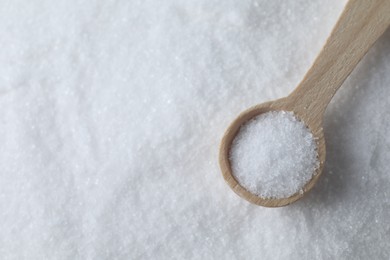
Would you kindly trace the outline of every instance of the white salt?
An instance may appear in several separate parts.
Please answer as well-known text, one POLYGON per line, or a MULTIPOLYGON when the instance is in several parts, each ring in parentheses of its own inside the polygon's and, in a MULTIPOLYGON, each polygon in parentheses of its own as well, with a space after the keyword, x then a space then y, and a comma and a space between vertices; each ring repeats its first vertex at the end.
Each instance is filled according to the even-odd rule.
POLYGON ((311 132, 292 112, 278 111, 273 111, 262 114, 250 120, 241 127, 237 135, 233 141, 230 153, 230 160, 233 173, 238 182, 245 188, 252 193, 264 198, 286 198, 300 191, 311 178, 319 165, 317 149, 316 143, 311 132))
POLYGON ((293 1, 275 0, 200 0, 194 1, 172 0, 93 0, 89 1, 67 0, 1 0, 0 8, 0 259, 304 259, 387 259, 390 254, 390 164, 390 101, 390 32, 377 43, 336 96, 324 119, 324 130, 327 143, 327 159, 322 178, 306 198, 286 207, 275 209, 260 208, 237 197, 224 182, 218 166, 218 147, 221 135, 234 116, 251 105, 284 96, 298 84, 323 44, 346 1, 334 0, 328 1, 312 0, 293 1))

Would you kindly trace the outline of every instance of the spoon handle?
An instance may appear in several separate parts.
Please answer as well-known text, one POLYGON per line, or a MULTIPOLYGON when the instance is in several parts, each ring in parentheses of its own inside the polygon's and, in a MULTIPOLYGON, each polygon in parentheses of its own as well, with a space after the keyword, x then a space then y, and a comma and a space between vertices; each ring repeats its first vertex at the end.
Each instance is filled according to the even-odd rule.
POLYGON ((375 42, 386 30, 390 23, 390 0, 350 0, 347 4, 344 10, 322 50, 298 87, 292 92, 288 98, 290 104, 293 104, 293 109, 303 116, 308 118, 321 124, 323 115, 328 104, 338 89, 370 48, 375 42))

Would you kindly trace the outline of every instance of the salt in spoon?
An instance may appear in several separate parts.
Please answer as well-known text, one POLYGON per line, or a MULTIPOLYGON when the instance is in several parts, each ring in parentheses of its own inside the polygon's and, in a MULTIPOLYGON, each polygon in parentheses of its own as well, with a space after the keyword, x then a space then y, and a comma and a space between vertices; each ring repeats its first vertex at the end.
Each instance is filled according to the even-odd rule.
POLYGON ((303 197, 307 192, 311 190, 321 175, 324 165, 326 153, 324 134, 322 125, 325 109, 338 89, 378 38, 383 34, 390 24, 390 0, 349 0, 327 41, 314 63, 296 89, 287 97, 257 105, 241 113, 232 123, 226 131, 221 142, 219 160, 223 176, 228 184, 238 195, 252 203, 268 207, 278 207, 290 204, 303 197), (271 111, 291 111, 309 128, 317 142, 318 157, 320 164, 313 176, 300 191, 287 198, 263 198, 251 193, 241 186, 234 177, 231 167, 229 156, 232 143, 241 126, 249 120, 259 115, 271 111))

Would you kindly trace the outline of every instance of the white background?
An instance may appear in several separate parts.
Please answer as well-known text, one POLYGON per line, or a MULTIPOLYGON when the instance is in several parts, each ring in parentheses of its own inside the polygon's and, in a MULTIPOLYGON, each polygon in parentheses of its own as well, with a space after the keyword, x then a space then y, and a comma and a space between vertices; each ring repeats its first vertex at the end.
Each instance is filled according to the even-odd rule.
POLYGON ((299 82, 319 51, 342 9, 346 1, 199 0, 195 1, 166 0, 158 1, 95 0, 87 1, 65 0, 0 0, 0 259, 373 259, 388 259, 390 252, 390 136, 390 31, 379 40, 337 94, 326 114, 324 130, 327 142, 327 160, 324 173, 318 184, 305 199, 285 208, 269 209, 251 205, 234 194, 223 181, 217 162, 219 141, 225 129, 237 114, 252 105, 287 95, 299 82))

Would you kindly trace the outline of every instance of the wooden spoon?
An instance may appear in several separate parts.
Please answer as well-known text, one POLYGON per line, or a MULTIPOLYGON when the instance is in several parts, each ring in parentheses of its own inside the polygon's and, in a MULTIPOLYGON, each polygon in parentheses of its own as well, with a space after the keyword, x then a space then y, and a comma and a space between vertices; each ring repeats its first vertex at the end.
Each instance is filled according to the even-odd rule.
POLYGON ((302 197, 313 187, 319 178, 323 169, 326 153, 324 134, 322 126, 325 109, 338 89, 377 39, 383 34, 390 24, 390 0, 350 0, 346 5, 344 10, 322 50, 300 84, 288 97, 257 105, 241 113, 227 129, 221 143, 219 161, 223 176, 230 187, 240 196, 252 203, 268 207, 277 207, 284 206, 296 201, 302 197), (277 199, 262 198, 249 192, 238 183, 232 172, 229 159, 230 148, 233 140, 241 127, 245 122, 258 115, 268 111, 291 111, 306 124, 317 141, 317 147, 320 165, 310 181, 304 186, 303 190, 287 198, 277 199))

